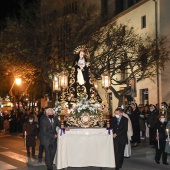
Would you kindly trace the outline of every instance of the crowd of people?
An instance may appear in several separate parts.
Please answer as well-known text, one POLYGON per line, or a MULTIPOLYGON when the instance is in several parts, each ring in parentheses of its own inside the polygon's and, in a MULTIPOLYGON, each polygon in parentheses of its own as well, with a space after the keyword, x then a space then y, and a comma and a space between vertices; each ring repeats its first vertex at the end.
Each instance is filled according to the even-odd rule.
POLYGON ((125 108, 119 107, 115 110, 114 115, 111 122, 111 126, 113 130, 114 146, 115 150, 115 154, 116 170, 117 170, 122 167, 123 163, 123 158, 126 157, 130 157, 131 155, 131 145, 132 143, 132 147, 137 147, 139 143, 143 140, 147 138, 149 138, 149 144, 156 150, 155 155, 155 162, 160 165, 161 156, 162 158, 162 163, 166 165, 169 165, 167 161, 167 155, 170 154, 170 121, 168 120, 169 112, 169 108, 165 101, 161 103, 161 108, 158 107, 158 103, 157 105, 149 104, 151 105, 139 105, 139 106, 135 103, 133 103, 125 108))
POLYGON ((35 119, 36 122, 38 122, 38 118, 40 113, 37 113, 37 112, 25 109, 21 109, 23 110, 12 110, 6 111, 8 110, 0 111, 0 130, 3 131, 9 131, 9 133, 22 133, 23 131, 23 127, 24 123, 28 121, 29 117, 29 115, 33 115, 35 119))
MULTIPOLYGON (((156 150, 155 155, 155 162, 160 165, 160 160, 162 155, 162 164, 169 165, 167 161, 167 154, 170 154, 170 138, 169 140, 170 132, 170 121, 167 120, 168 110, 168 105, 164 102, 163 102, 160 109, 157 105, 149 104, 151 105, 140 105, 138 106, 135 102, 125 108, 118 107, 115 111, 113 116, 111 120, 111 127, 113 131, 113 135, 115 156, 116 170, 122 167, 124 157, 131 157, 131 147, 137 147, 140 142, 145 139, 149 137, 149 144, 156 150)), ((62 127, 60 123, 52 108, 46 108, 48 109, 43 109, 38 113, 33 112, 23 109, 22 111, 18 112, 11 111, 10 114, 6 111, 0 113, 0 130, 5 131, 9 130, 10 133, 16 133, 18 132, 23 133, 23 137, 25 137, 25 145, 27 152, 27 156, 30 157, 32 153, 32 158, 36 158, 35 154, 36 138, 38 137, 40 141, 38 159, 40 163, 42 160, 43 149, 45 152, 45 160, 48 170, 52 169, 53 161, 55 155, 57 144, 57 137, 56 126, 62 127)))
POLYGON ((135 103, 133 103, 126 108, 125 107, 124 111, 129 117, 131 121, 133 130, 133 134, 132 139, 131 141, 133 145, 131 146, 137 146, 140 142, 142 139, 149 138, 149 144, 155 146, 156 141, 155 137, 156 123, 158 122, 159 118, 158 119, 159 114, 161 114, 165 115, 166 121, 168 121, 168 117, 170 110, 168 106, 165 102, 162 102, 161 104, 161 108, 158 107, 158 103, 157 105, 149 104, 151 105, 138 105, 135 103))

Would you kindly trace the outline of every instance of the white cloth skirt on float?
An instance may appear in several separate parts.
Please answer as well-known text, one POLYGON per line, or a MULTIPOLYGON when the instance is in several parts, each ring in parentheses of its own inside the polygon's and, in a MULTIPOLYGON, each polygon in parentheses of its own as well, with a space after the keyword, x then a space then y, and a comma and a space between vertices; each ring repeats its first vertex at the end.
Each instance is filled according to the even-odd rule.
POLYGON ((131 145, 130 140, 128 140, 128 144, 126 144, 124 152, 124 157, 130 157, 131 155, 131 145))

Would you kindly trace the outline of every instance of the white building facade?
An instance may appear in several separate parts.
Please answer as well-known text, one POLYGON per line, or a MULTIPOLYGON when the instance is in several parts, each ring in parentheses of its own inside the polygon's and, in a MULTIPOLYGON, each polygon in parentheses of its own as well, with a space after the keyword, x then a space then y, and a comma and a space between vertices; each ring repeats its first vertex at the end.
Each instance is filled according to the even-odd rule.
MULTIPOLYGON (((117 21, 117 23, 120 23, 126 25, 130 27, 134 27, 137 34, 141 35, 142 37, 149 36, 155 38, 157 37, 155 36, 166 36, 170 39, 170 34, 169 30, 170 26, 170 21, 168 17, 168 12, 170 4, 170 0, 144 0, 122 12, 114 18, 112 19, 117 21)), ((135 100, 137 104, 144 104, 148 103, 150 104, 154 104, 158 103, 158 95, 159 97, 159 103, 163 102, 164 101, 168 103, 170 103, 170 84, 169 86, 170 80, 170 62, 167 62, 165 66, 165 70, 161 72, 159 76, 154 78, 155 80, 154 82, 149 79, 146 79, 141 81, 137 83, 137 97, 135 97, 135 100)), ((113 95, 113 107, 116 107, 115 99, 113 95)), ((118 91, 121 87, 115 87, 118 91)), ((168 48, 169 44, 167 44, 168 48)))

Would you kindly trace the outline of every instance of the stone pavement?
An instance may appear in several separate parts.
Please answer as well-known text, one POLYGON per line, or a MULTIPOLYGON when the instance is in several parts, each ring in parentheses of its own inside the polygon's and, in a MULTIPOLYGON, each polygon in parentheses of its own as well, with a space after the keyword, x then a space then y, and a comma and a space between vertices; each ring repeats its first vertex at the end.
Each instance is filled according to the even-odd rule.
MULTIPOLYGON (((38 163, 37 159, 27 158, 26 153, 24 146, 24 139, 23 139, 21 134, 17 135, 6 134, 4 133, 0 133, 0 170, 46 170, 46 167, 43 161, 42 165, 38 163)), ((148 139, 146 140, 142 140, 142 142, 136 147, 132 148, 132 156, 129 158, 125 158, 122 170, 168 170, 170 169, 170 165, 163 165, 162 162, 159 165, 155 163, 154 158, 155 153, 155 149, 151 147, 148 143, 148 139)), ((86 167, 84 168, 67 168, 64 170, 113 170, 113 168, 104 168, 90 167, 86 167)), ((35 153, 38 153, 38 148, 39 142, 37 139, 37 144, 36 148, 37 152, 35 153)), ((168 156, 168 161, 170 164, 170 156, 168 156)), ((55 164, 54 166, 54 170, 56 170, 55 164)))
MULTIPOLYGON (((140 144, 136 147, 132 147, 132 155, 130 158, 126 158, 124 159, 124 163, 122 169, 123 170, 168 170, 170 169, 170 165, 166 165, 162 164, 162 161, 159 165, 155 163, 154 156, 155 158, 155 149, 151 146, 148 143, 148 139, 144 140, 142 140, 140 144)), ((67 170, 101 170, 100 168, 90 167, 86 168, 67 168, 67 170)), ((106 168, 102 168, 102 170, 111 170, 113 169, 106 168)), ((170 154, 168 157, 168 161, 170 164, 170 154)))

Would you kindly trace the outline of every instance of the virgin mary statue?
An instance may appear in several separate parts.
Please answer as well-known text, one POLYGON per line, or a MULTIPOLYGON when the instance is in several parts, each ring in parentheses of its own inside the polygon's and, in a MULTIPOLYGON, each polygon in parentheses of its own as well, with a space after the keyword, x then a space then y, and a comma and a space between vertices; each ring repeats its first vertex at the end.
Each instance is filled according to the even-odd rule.
POLYGON ((88 100, 90 100, 91 99, 96 101, 96 100, 100 102, 101 100, 101 99, 96 90, 93 84, 93 82, 90 76, 91 76, 90 68, 90 64, 87 60, 87 59, 89 56, 88 49, 83 46, 78 46, 74 51, 74 52, 76 55, 75 61, 74 61, 72 69, 69 80, 69 87, 70 99, 72 100, 86 94, 88 100))

